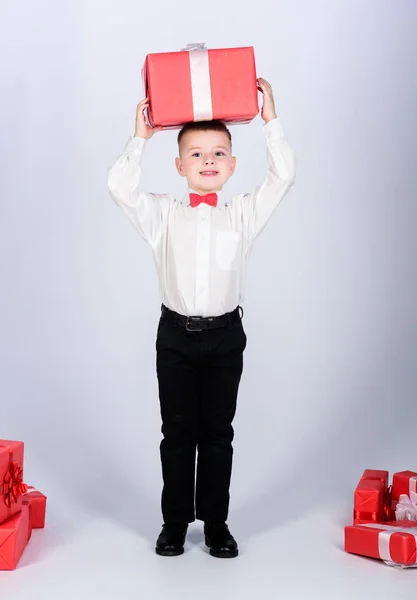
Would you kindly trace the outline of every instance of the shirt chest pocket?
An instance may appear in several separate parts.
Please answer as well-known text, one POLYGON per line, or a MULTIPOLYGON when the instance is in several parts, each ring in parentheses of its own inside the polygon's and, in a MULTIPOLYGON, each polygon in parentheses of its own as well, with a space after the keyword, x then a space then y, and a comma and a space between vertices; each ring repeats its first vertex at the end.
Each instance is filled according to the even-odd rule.
POLYGON ((219 267, 224 270, 234 271, 239 268, 241 252, 242 236, 241 232, 234 231, 230 232, 221 231, 217 233, 216 244, 216 261, 219 267))

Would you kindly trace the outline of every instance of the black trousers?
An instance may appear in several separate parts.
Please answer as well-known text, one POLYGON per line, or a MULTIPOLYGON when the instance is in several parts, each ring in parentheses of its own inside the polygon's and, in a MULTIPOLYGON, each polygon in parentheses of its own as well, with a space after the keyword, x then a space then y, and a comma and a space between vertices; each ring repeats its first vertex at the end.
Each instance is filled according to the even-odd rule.
POLYGON ((163 435, 160 448, 163 482, 161 505, 164 522, 192 522, 196 519, 204 521, 227 521, 229 505, 229 493, 232 465, 234 431, 232 425, 236 410, 238 390, 243 367, 243 352, 246 346, 246 338, 241 319, 222 328, 199 331, 188 331, 184 325, 166 323, 162 313, 157 332, 156 347, 156 361, 163 435))

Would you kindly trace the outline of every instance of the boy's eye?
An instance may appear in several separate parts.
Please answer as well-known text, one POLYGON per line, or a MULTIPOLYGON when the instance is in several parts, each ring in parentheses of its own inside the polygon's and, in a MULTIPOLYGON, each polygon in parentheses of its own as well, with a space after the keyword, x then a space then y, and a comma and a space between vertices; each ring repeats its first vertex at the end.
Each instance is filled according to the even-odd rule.
MULTIPOLYGON (((194 152, 192 155, 192 157, 199 157, 203 154, 200 152, 194 152)), ((224 156, 225 154, 225 153, 221 151, 217 151, 216 153, 215 151, 215 155, 220 156, 224 156)))

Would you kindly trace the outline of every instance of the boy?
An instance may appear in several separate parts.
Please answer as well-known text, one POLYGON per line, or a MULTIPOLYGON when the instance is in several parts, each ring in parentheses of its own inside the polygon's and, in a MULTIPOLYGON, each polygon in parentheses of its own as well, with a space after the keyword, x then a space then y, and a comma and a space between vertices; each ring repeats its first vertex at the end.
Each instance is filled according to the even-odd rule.
POLYGON ((266 225, 274 211, 293 183, 295 176, 295 158, 276 115, 272 88, 266 80, 258 78, 258 86, 263 95, 262 115, 267 146, 268 168, 264 182, 250 194, 237 194, 228 202, 221 190, 235 170, 236 158, 232 156, 231 133, 221 121, 187 123, 178 134, 179 155, 176 159, 177 172, 188 181, 188 189, 181 201, 167 194, 150 194, 140 188, 142 150, 146 143, 159 128, 151 128, 145 123, 144 112, 149 99, 142 100, 137 107, 135 136, 129 139, 125 149, 108 173, 108 185, 113 198, 151 247, 158 274, 162 304, 156 342, 156 362, 163 435, 160 448, 163 482, 161 505, 164 523, 154 550, 161 556, 182 555, 188 524, 196 519, 204 521, 205 542, 212 556, 225 558, 238 556, 238 546, 227 525, 234 431, 232 426, 243 365, 243 352, 246 345, 240 303, 243 299, 243 286, 246 263, 253 242, 266 225), (197 473, 195 478, 196 454, 198 448, 197 473))

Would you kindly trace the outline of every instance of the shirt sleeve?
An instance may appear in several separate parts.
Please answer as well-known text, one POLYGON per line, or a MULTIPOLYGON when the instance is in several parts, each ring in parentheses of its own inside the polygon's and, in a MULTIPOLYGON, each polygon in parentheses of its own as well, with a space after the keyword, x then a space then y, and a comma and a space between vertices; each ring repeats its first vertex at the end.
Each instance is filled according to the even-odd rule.
POLYGON ((146 142, 145 138, 129 137, 125 147, 113 166, 108 169, 108 186, 111 196, 116 204, 123 210, 141 236, 153 247, 159 238, 162 231, 170 199, 169 195, 149 193, 142 190, 140 186, 142 170, 141 161, 146 142))
POLYGON ((264 181, 250 193, 238 196, 238 205, 241 211, 242 226, 248 240, 252 241, 262 232, 275 210, 295 181, 296 165, 295 153, 290 146, 282 128, 280 118, 277 117, 264 125, 263 129, 266 140, 267 164, 267 171, 264 181))

